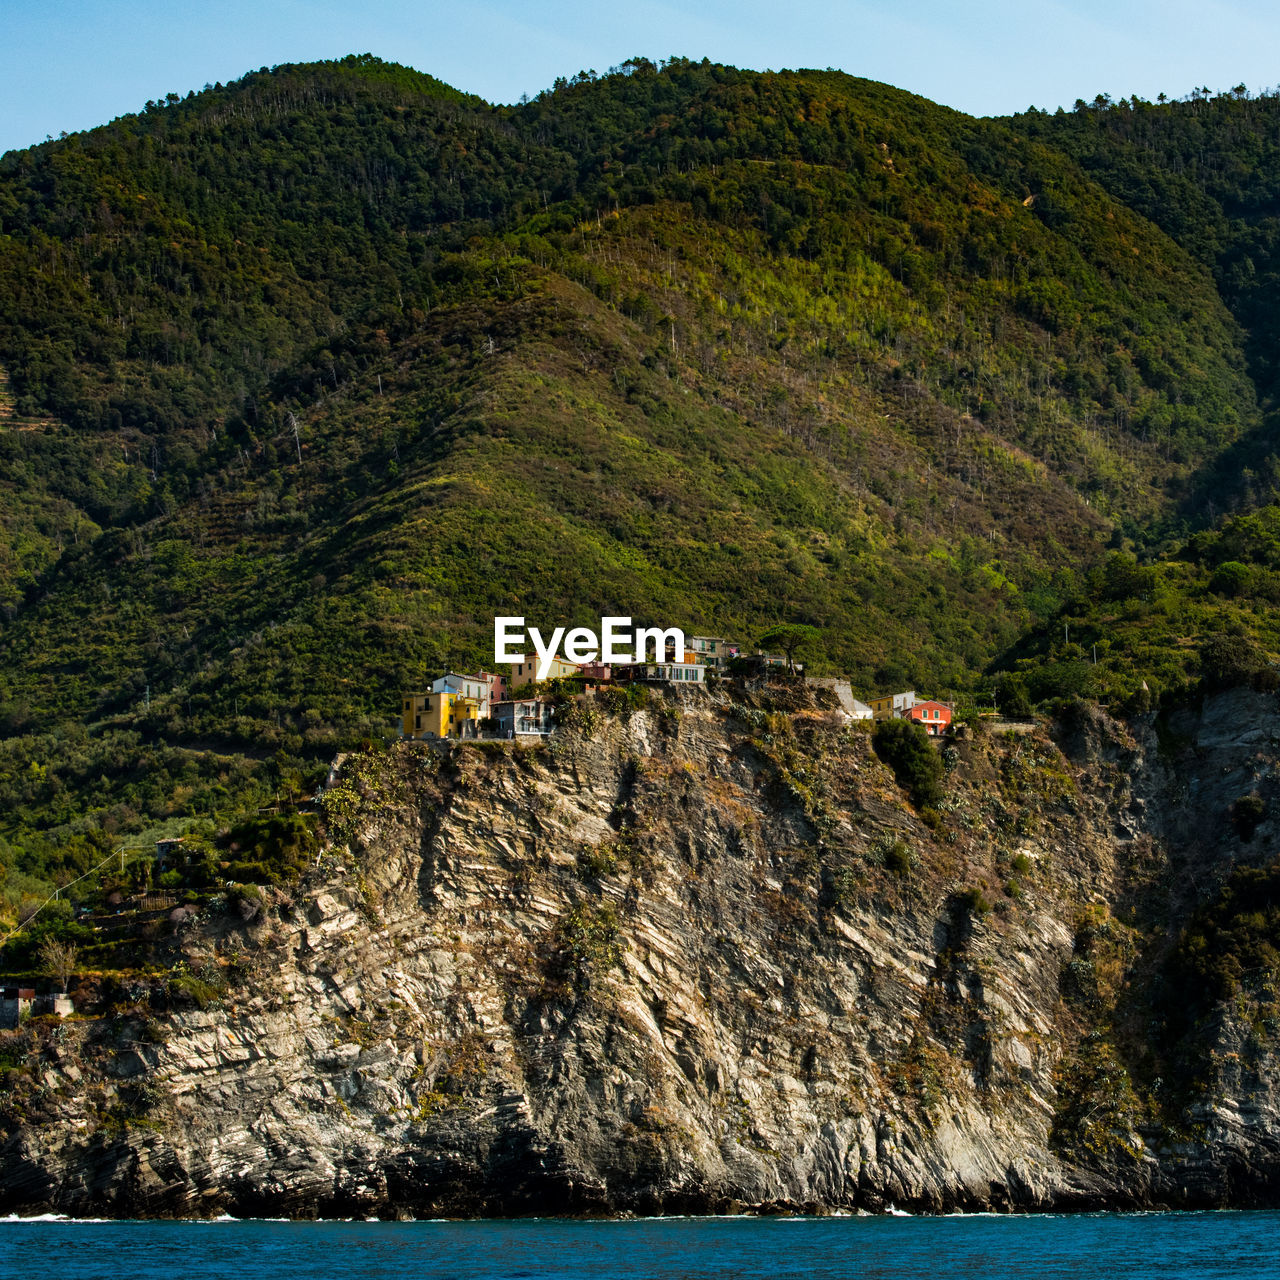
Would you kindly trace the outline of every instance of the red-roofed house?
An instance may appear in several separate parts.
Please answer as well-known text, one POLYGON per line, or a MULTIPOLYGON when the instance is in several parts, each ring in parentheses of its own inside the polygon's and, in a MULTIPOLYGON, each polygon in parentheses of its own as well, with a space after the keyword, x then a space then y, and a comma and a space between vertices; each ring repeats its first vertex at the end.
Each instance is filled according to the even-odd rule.
POLYGON ((921 723, 931 736, 941 736, 952 722, 952 709, 948 704, 937 701, 928 700, 915 702, 909 707, 896 712, 899 717, 908 719, 921 723))

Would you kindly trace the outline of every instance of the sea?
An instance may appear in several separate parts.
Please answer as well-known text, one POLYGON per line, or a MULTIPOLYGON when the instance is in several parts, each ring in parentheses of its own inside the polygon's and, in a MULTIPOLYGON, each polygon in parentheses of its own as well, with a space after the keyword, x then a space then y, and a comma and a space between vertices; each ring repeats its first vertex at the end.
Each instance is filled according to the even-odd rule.
POLYGON ((325 1280, 329 1277, 500 1280, 553 1277, 685 1280, 853 1277, 869 1280, 984 1278, 1010 1280, 1088 1277, 1093 1280, 1186 1280, 1242 1276, 1280 1277, 1280 1212, 1048 1215, 664 1218, 636 1220, 512 1220, 385 1222, 298 1222, 227 1219, 203 1222, 91 1221, 50 1218, 0 1218, 0 1277, 68 1280, 325 1280))

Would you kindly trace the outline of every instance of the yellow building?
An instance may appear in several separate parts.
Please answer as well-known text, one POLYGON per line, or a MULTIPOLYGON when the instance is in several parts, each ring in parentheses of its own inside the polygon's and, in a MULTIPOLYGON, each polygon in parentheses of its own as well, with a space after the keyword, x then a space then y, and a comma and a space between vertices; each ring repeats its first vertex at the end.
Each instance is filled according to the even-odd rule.
MULTIPOLYGON (((519 661, 508 664, 508 691, 512 692, 521 687, 537 680, 538 658, 534 655, 523 655, 519 661)), ((543 679, 547 680, 579 675, 580 665, 556 655, 552 659, 548 670, 543 679)))
POLYGON ((411 738, 437 738, 469 736, 476 732, 475 724, 480 718, 482 709, 480 700, 449 689, 438 692, 420 693, 406 693, 402 700, 402 724, 404 735, 411 738))
POLYGON ((874 720, 889 719, 907 711, 915 704, 916 698, 914 691, 906 691, 900 693, 870 698, 869 703, 874 720))

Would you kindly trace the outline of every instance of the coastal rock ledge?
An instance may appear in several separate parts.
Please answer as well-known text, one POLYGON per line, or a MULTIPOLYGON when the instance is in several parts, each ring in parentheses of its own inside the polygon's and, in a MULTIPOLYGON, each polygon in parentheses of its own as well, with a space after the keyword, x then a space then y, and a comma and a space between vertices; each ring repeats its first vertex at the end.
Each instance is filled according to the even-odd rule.
POLYGON ((685 692, 624 717, 586 710, 548 746, 405 744, 349 757, 327 803, 330 844, 300 885, 240 895, 165 926, 170 968, 104 994, 100 1013, 26 1023, 0 1092, 0 1212, 106 1215, 378 1216, 1077 1209, 1280 1204, 1280 1021, 1269 974, 1244 976, 1226 999, 1176 989, 1181 938, 1240 866, 1269 866, 1276 836, 1268 812, 1275 775, 1275 695, 1228 691, 1153 724, 1122 725, 1083 707, 1048 734, 970 730, 944 748, 943 799, 921 810, 827 693, 785 688, 757 694, 685 692), (1261 821, 1243 836, 1230 817, 1241 796, 1261 796, 1261 821))

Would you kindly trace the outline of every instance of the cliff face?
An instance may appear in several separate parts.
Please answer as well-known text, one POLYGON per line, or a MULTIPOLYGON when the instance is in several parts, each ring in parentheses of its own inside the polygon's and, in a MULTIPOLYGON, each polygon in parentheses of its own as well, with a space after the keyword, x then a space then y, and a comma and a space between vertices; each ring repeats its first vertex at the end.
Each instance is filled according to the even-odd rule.
POLYGON ((1183 921, 1217 891, 1233 861, 1268 859, 1272 826, 1265 818, 1245 843, 1228 820, 1233 802, 1269 787, 1275 760, 1259 694, 1229 693, 1137 734, 1084 712, 1058 734, 980 734, 944 747, 946 799, 918 815, 863 734, 802 692, 688 694, 619 720, 588 711, 549 748, 401 747, 348 760, 328 808, 336 843, 302 886, 176 926, 185 971, 126 993, 109 1016, 29 1027, 6 1082, 0 1210, 91 1213, 384 1214, 725 1211, 737 1207, 980 1209, 1273 1202, 1280 1157, 1280 1071, 1261 987, 1215 1006, 1176 1047, 1156 1022, 1168 1001, 1167 957, 1183 921), (1162 1075, 1196 1052, 1194 1079, 1162 1075))

